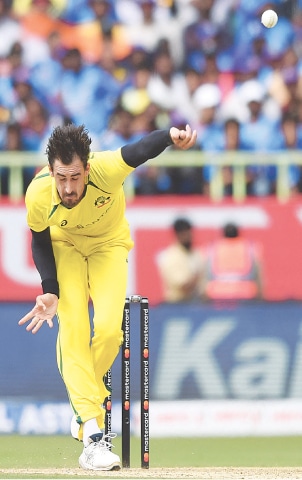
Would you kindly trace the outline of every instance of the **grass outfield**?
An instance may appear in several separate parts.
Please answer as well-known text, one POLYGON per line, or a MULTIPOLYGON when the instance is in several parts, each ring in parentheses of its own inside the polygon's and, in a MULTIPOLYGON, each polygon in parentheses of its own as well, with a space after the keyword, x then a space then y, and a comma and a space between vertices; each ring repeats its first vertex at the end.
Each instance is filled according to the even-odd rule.
MULTIPOLYGON (((226 467, 230 466, 237 467, 295 467, 302 466, 302 436, 300 437, 280 437, 214 438, 178 438, 150 439, 150 467, 226 467)), ((67 436, 20 436, 2 435, 0 439, 0 469, 66 468, 74 468, 78 466, 78 458, 82 449, 82 444, 67 436)), ((131 467, 140 467, 140 443, 138 438, 131 438, 131 467)), ((115 452, 121 455, 121 444, 120 438, 115 441, 115 452)), ((9 478, 8 476, 0 473, 0 478, 9 478)))

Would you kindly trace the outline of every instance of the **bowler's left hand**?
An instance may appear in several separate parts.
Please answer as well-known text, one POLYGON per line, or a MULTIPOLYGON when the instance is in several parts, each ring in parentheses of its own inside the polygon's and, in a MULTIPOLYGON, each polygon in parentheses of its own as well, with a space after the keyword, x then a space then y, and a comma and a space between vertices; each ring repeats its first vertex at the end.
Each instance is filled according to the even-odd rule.
POLYGON ((18 324, 23 325, 28 322, 30 322, 26 328, 27 331, 31 331, 33 334, 37 332, 45 321, 51 329, 53 327, 53 323, 52 318, 56 315, 58 303, 58 298, 55 294, 47 293, 36 296, 36 303, 33 309, 29 312, 23 317, 19 320, 18 324))

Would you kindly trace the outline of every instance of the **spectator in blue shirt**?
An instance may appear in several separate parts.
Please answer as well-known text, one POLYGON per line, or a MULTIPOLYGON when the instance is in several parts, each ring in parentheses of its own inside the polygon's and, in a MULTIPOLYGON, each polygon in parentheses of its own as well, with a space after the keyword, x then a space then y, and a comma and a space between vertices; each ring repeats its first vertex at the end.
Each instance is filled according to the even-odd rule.
POLYGON ((72 49, 67 52, 62 61, 63 67, 63 72, 61 82, 61 96, 64 110, 74 124, 84 124, 92 134, 99 134, 107 127, 110 116, 115 106, 116 100, 120 92, 120 86, 116 80, 99 66, 86 64, 82 61, 82 57, 79 49, 72 49))
POLYGON ((280 132, 280 120, 271 118, 265 113, 263 106, 265 97, 265 91, 260 83, 254 80, 250 80, 242 85, 240 92, 241 99, 245 102, 249 112, 249 117, 241 124, 240 131, 240 145, 242 150, 253 151, 257 155, 258 163, 247 168, 248 180, 248 193, 252 195, 262 196, 271 194, 275 192, 276 170, 276 165, 267 165, 261 161, 261 155, 269 151, 278 151, 282 146, 282 142, 280 132))
POLYGON ((115 150, 121 147, 126 144, 135 142, 139 140, 143 135, 133 134, 131 126, 132 126, 133 116, 130 112, 119 106, 117 106, 112 115, 109 124, 108 129, 104 130, 104 131, 100 137, 100 150, 115 150))
MULTIPOLYGON (((193 96, 193 102, 197 109, 198 113, 198 122, 196 126, 197 132, 197 141, 199 146, 202 151, 213 152, 223 151, 225 144, 224 123, 219 119, 218 112, 221 100, 221 93, 219 87, 214 84, 204 84, 198 87, 193 96)), ((210 164, 203 167, 203 177, 206 185, 208 185, 213 176, 216 171, 216 166, 210 164)))
POLYGON ((49 50, 49 55, 47 56, 36 64, 30 69, 30 81, 34 93, 43 104, 50 114, 61 116, 64 115, 61 102, 60 91, 60 83, 59 79, 61 78, 63 70, 60 60, 65 53, 64 49, 60 42, 60 38, 58 32, 54 32, 47 38, 47 43, 49 50))

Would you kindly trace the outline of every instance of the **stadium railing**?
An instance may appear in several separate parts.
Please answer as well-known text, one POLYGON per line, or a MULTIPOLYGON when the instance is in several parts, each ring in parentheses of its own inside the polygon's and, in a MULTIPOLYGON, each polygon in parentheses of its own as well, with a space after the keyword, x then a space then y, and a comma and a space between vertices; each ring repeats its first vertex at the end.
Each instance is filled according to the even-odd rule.
MULTIPOLYGON (((292 165, 298 165, 302 166, 302 159, 301 152, 296 150, 277 152, 269 152, 262 153, 235 151, 224 152, 178 151, 168 150, 156 158, 149 161, 148 165, 163 167, 202 167, 206 165, 213 165, 217 167, 211 180, 209 187, 209 192, 210 198, 214 201, 220 201, 223 197, 223 167, 230 166, 233 168, 233 197, 235 201, 242 202, 246 197, 246 176, 245 171, 247 166, 252 165, 277 165, 276 197, 281 201, 287 201, 291 194, 291 188, 289 174, 289 167, 292 165)), ((11 201, 18 202, 22 200, 24 189, 22 172, 25 167, 35 167, 37 170, 46 165, 47 160, 45 155, 41 153, 31 152, 0 152, 0 176, 1 174, 1 167, 9 168, 8 185, 9 197, 11 201)), ((129 199, 135 197, 134 176, 130 174, 125 185, 126 194, 129 199)))

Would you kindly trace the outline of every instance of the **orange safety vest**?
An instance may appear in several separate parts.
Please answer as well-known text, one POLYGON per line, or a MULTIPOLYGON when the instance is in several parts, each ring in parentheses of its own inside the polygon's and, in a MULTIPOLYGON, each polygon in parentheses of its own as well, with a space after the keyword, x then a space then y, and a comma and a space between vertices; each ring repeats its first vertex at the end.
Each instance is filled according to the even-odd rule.
POLYGON ((218 241, 210 248, 207 261, 207 275, 208 281, 206 287, 206 294, 209 299, 251 299, 257 297, 258 289, 256 278, 257 277, 255 257, 255 252, 251 243, 241 238, 226 238, 218 241))

